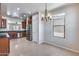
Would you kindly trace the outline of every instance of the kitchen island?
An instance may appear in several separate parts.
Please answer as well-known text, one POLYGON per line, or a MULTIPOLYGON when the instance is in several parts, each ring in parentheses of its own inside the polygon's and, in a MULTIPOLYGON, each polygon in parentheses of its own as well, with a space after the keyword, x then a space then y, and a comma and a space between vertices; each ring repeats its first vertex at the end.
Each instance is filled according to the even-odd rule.
POLYGON ((5 34, 1 33, 0 34, 0 56, 7 56, 9 54, 10 50, 10 42, 9 38, 7 38, 5 34))

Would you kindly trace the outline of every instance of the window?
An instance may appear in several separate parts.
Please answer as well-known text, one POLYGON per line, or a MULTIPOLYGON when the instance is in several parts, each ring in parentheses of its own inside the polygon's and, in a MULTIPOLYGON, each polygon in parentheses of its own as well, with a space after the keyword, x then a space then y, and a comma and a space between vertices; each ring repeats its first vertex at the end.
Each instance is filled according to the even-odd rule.
POLYGON ((65 37, 65 13, 61 13, 63 14, 58 14, 53 16, 53 22, 54 32, 54 36, 61 37, 65 37))

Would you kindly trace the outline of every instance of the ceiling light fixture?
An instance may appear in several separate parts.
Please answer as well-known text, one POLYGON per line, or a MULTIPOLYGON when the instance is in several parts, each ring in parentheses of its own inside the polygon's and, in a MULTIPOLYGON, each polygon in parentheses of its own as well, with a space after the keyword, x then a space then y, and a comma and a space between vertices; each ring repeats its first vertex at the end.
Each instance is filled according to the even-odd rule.
POLYGON ((44 15, 42 15, 42 19, 40 20, 47 20, 45 21, 50 20, 51 20, 51 16, 48 14, 47 7, 47 3, 45 3, 45 8, 44 15))
POLYGON ((10 15, 10 12, 8 10, 7 15, 10 15))
POLYGON ((15 12, 11 15, 14 17, 19 17, 19 15, 15 12))
POLYGON ((31 12, 27 12, 30 14, 31 14, 31 12))
POLYGON ((13 15, 16 15, 16 12, 14 12, 13 15))
POLYGON ((26 17, 26 15, 23 16, 26 17))
POLYGON ((20 8, 17 8, 17 10, 20 10, 20 8))

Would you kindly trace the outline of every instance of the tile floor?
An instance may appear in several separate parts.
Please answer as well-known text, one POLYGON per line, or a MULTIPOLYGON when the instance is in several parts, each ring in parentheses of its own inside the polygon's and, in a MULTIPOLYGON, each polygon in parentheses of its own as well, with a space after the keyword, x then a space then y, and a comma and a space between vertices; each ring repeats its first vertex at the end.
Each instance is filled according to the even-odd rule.
POLYGON ((26 40, 26 38, 21 38, 19 39, 14 39, 10 40, 10 52, 9 56, 79 56, 79 54, 66 50, 64 50, 64 49, 53 46, 45 44, 40 44, 40 45, 30 41, 26 40))

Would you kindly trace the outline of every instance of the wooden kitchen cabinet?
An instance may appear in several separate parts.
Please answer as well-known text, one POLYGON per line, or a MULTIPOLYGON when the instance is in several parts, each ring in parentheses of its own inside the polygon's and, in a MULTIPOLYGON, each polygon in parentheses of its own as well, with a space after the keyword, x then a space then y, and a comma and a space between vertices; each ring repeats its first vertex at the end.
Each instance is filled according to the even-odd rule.
POLYGON ((28 22, 28 24, 32 24, 32 16, 30 16, 28 22))
POLYGON ((26 29, 26 21, 25 19, 22 23, 22 28, 25 29, 26 29))
POLYGON ((6 28, 6 19, 2 19, 2 28, 6 28))
POLYGON ((6 19, 2 19, 1 17, 0 22, 0 28, 6 28, 6 19))
POLYGON ((2 37, 4 38, 0 38, 0 56, 7 56, 9 54, 10 50, 10 42, 8 38, 6 37, 2 37))
POLYGON ((0 6, 0 28, 6 28, 6 19, 2 18, 1 11, 1 3, 0 6))
POLYGON ((17 32, 10 32, 8 33, 10 37, 10 39, 14 39, 17 38, 17 32))
POLYGON ((26 37, 26 31, 25 31, 23 32, 22 33, 22 37, 26 37))
POLYGON ((1 24, 1 2, 0 5, 0 29, 2 25, 1 24))
POLYGON ((0 16, 1 14, 1 2, 0 4, 0 16))
POLYGON ((0 16, 0 29, 2 26, 2 21, 0 16))

